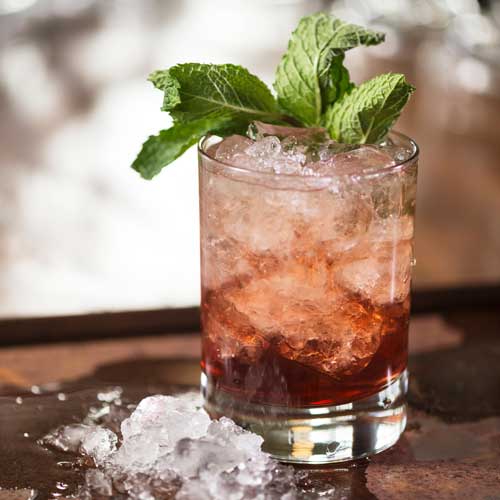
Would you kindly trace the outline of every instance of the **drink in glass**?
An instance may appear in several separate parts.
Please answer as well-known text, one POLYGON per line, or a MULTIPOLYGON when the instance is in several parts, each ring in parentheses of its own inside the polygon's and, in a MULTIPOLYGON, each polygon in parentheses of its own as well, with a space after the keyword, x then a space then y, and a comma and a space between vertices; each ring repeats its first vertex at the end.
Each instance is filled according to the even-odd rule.
POLYGON ((407 352, 417 160, 417 145, 404 136, 393 132, 382 146, 344 146, 328 139, 320 129, 298 129, 256 125, 256 141, 238 135, 221 140, 212 136, 204 139, 199 148, 203 346, 202 381, 207 411, 214 417, 225 415, 264 437, 264 449, 283 461, 311 463, 335 462, 364 456, 386 449, 398 439, 405 426, 405 407, 407 352))

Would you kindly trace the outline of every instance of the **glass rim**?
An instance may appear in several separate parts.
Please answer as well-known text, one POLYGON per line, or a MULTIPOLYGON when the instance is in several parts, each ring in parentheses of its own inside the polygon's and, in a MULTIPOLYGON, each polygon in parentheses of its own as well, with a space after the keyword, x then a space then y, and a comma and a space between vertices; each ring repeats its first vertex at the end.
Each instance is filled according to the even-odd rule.
POLYGON ((297 173, 279 173, 253 170, 239 166, 234 165, 214 158, 208 155, 205 148, 207 141, 214 137, 220 137, 213 134, 207 134, 200 139, 197 145, 198 153, 201 157, 211 162, 214 162, 233 172, 262 178, 287 180, 302 179, 306 182, 313 180, 334 180, 340 177, 358 179, 372 178, 391 173, 396 173, 404 170, 406 166, 413 163, 418 159, 420 150, 418 144, 410 137, 402 133, 395 131, 390 131, 388 136, 394 136, 408 143, 411 148, 411 154, 403 160, 390 165, 382 166, 378 168, 374 168, 362 173, 358 172, 344 173, 339 176, 333 175, 301 175, 297 173))

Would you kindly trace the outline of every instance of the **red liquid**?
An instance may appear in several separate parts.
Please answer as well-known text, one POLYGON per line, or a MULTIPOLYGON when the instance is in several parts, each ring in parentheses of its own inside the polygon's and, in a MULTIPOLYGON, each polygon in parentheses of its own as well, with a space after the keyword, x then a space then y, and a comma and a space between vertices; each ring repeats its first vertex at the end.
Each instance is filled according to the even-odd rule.
MULTIPOLYGON (((205 292, 202 307, 202 321, 204 326, 202 367, 212 388, 216 391, 224 391, 245 402, 296 407, 336 405, 354 401, 379 392, 404 371, 407 364, 407 353, 409 298, 402 303, 376 307, 359 300, 354 305, 368 312, 363 317, 368 329, 373 323, 373 318, 381 320, 380 335, 381 340, 377 350, 362 367, 351 370, 347 367, 339 374, 332 376, 318 368, 317 362, 313 366, 291 359, 297 356, 286 347, 283 336, 270 337, 264 342, 257 342, 250 355, 243 349, 240 355, 224 356, 224 346, 213 341, 221 332, 211 332, 212 324, 210 314, 218 318, 217 326, 223 325, 225 341, 229 341, 233 335, 238 338, 246 337, 246 344, 252 344, 252 336, 259 340, 262 335, 238 322, 239 318, 232 318, 232 310, 221 308, 220 297, 217 293, 205 292)), ((313 344, 307 346, 311 359, 322 358, 321 345, 315 353, 313 344)), ((356 321, 355 328, 363 329, 363 321, 356 321)))

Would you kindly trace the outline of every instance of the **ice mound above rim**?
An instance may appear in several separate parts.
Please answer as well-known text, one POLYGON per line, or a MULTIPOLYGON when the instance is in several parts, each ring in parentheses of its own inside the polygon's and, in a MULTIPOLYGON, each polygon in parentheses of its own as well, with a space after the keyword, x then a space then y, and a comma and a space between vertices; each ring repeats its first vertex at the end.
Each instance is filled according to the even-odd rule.
POLYGON ((388 142, 381 146, 341 144, 331 139, 324 128, 301 128, 272 125, 254 121, 249 128, 249 137, 234 135, 225 138, 218 144, 210 149, 209 155, 220 162, 244 169, 260 172, 278 174, 322 177, 361 174, 394 165, 409 156, 409 152, 395 146, 388 142))

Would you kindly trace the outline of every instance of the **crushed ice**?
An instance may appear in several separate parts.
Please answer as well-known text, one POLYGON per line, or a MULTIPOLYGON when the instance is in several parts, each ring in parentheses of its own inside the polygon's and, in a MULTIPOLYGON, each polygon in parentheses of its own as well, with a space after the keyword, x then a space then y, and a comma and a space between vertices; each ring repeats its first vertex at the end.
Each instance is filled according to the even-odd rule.
POLYGON ((242 500, 247 498, 264 500, 309 498, 320 498, 322 493, 306 493, 297 486, 298 479, 292 467, 280 464, 261 450, 262 438, 243 429, 226 417, 212 421, 203 409, 200 395, 191 392, 175 396, 154 396, 145 398, 134 408, 122 406, 121 392, 98 397, 105 405, 98 411, 95 407, 83 423, 62 426, 47 435, 39 441, 44 446, 83 455, 92 459, 94 467, 86 471, 85 482, 77 493, 77 498, 86 500, 98 497, 115 497, 134 500, 175 499, 184 500, 219 499, 242 500))
POLYGON ((331 139, 324 128, 301 128, 272 125, 256 121, 249 126, 248 137, 236 135, 225 138, 217 147, 214 154, 215 159, 239 167, 251 170, 270 173, 309 176, 334 176, 365 172, 391 165, 396 161, 402 161, 408 157, 409 152, 396 147, 388 140, 381 146, 341 144, 331 139))

